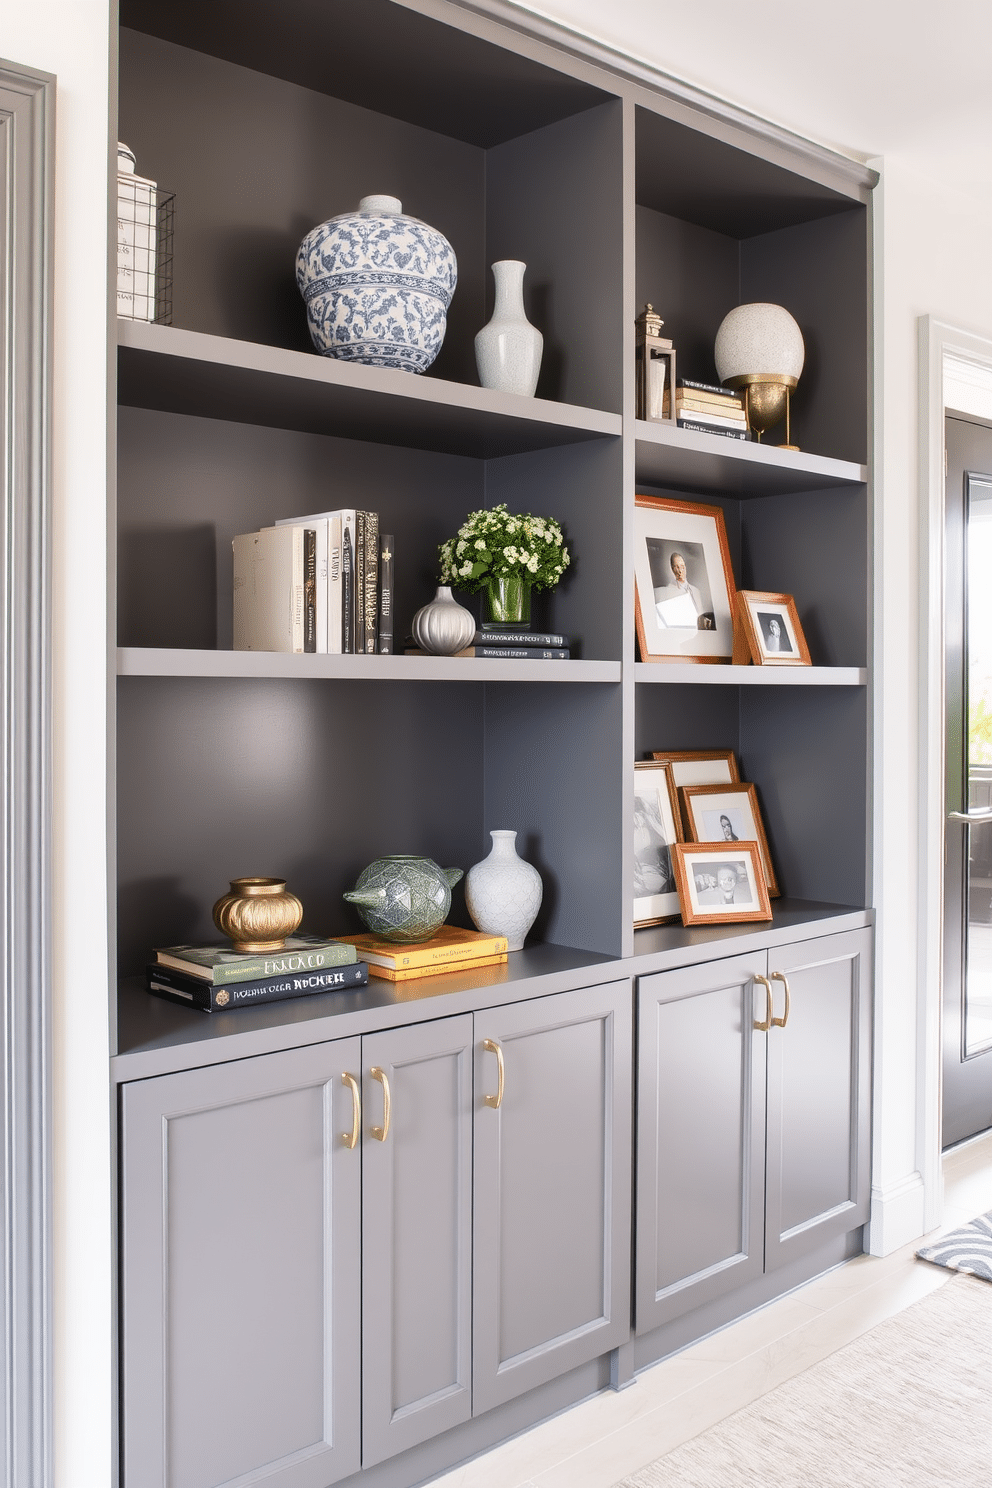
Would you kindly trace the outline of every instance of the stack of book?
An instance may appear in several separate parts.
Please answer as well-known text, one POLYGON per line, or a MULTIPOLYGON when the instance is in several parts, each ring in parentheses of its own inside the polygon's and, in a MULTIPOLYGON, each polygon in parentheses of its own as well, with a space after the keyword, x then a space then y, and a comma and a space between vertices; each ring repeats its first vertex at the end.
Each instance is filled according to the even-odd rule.
MULTIPOLYGON (((566 660, 570 658, 570 643, 564 635, 547 632, 535 632, 525 628, 516 629, 506 626, 485 623, 477 630, 472 644, 454 654, 460 657, 472 657, 503 660, 507 659, 566 660)), ((405 648, 406 655, 424 655, 428 654, 415 646, 411 638, 405 648)))
MULTIPOLYGON (((749 437, 743 398, 737 391, 723 387, 681 379, 675 391, 675 408, 678 427, 743 439, 749 437)), ((670 412, 669 395, 666 391, 664 402, 664 413, 670 412)))
POLYGON ((392 654, 393 648, 393 536, 380 533, 379 513, 346 509, 281 520, 273 526, 234 537, 234 649, 342 654, 392 654))
POLYGON ((457 971, 472 970, 501 964, 507 961, 508 943, 506 937, 489 935, 444 924, 429 940, 411 944, 401 944, 370 934, 358 934, 348 943, 367 964, 371 976, 397 982, 457 971))
POLYGON ((316 993, 364 986, 368 979, 368 965, 359 959, 355 944, 303 935, 288 936, 282 949, 265 954, 233 952, 229 946, 205 945, 180 945, 154 950, 155 961, 146 967, 147 989, 157 996, 207 1012, 228 1010, 264 1002, 308 996, 316 993))

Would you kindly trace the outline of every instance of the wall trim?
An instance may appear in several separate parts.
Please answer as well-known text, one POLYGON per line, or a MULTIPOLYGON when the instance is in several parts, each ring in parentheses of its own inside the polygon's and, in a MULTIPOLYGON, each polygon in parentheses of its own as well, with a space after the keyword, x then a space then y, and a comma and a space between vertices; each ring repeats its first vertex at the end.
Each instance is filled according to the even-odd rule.
POLYGON ((52 1374, 51 805, 51 344, 55 78, 0 61, 0 325, 0 443, 3 461, 2 570, 0 574, 3 710, 3 886, 0 919, 0 1016, 2 1020, 0 1250, 3 1273, 3 1403, 0 1424, 6 1483, 42 1488, 52 1482, 52 1374))
POLYGON ((941 1134, 941 1033, 943 906, 944 784, 944 537, 945 503, 944 476, 945 358, 951 358, 986 373, 992 371, 992 339, 924 315, 918 321, 919 410, 920 614, 919 765, 918 792, 920 868, 918 911, 919 934, 917 1004, 917 1159, 925 1194, 924 1232, 938 1227, 942 1219, 941 1134))
POLYGON ((919 1172, 915 1172, 888 1186, 873 1187, 871 1198, 870 1239, 870 1254, 884 1256, 920 1238, 928 1227, 925 1222, 926 1196, 923 1177, 919 1172))

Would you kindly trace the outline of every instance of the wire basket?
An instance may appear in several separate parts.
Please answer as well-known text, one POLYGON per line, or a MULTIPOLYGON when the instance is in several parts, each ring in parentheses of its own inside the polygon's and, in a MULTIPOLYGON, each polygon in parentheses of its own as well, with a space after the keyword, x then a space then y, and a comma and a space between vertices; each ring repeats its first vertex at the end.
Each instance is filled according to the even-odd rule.
POLYGON ((120 317, 164 324, 172 324, 173 247, 175 194, 159 189, 155 183, 130 173, 118 174, 117 203, 117 313, 120 317))

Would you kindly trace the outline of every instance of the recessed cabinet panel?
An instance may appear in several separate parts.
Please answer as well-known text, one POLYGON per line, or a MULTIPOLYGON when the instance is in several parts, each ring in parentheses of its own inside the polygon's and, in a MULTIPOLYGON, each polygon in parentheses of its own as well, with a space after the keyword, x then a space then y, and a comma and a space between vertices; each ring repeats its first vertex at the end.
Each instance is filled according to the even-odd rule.
POLYGON ((630 987, 622 982, 476 1014, 475 1235, 474 1393, 476 1415, 620 1344, 629 1332, 630 987), (499 1093, 502 1067, 502 1097, 498 1109, 486 1101, 499 1093))
POLYGON ((640 979, 639 985, 636 1328, 642 1334, 762 1273, 762 1199, 764 1175, 764 1103, 765 1039, 753 1026, 756 1017, 764 1018, 764 999, 756 992, 752 978, 764 970, 764 955, 737 957, 702 966, 640 979))
POLYGON ((355 1039, 129 1084, 123 1093, 123 1318, 124 1478, 130 1488, 205 1488, 229 1482, 287 1488, 318 1488, 356 1471, 359 1464, 359 1357, 360 1153, 345 1150, 338 1133, 349 1125, 350 1102, 339 1080, 342 1070, 359 1070, 359 1041, 355 1039))
POLYGON ((471 1352, 472 1021, 469 1015, 368 1036, 364 1039, 363 1226, 363 1466, 369 1466, 468 1419, 472 1413, 471 1352))
POLYGON ((834 1235, 847 1233, 868 1219, 869 1169, 871 933, 863 931, 811 941, 768 953, 769 974, 775 988, 776 1016, 785 1015, 784 984, 775 978, 776 971, 786 976, 790 991, 787 1025, 768 1034, 768 1174, 766 1228, 766 1270, 782 1264, 834 1235))

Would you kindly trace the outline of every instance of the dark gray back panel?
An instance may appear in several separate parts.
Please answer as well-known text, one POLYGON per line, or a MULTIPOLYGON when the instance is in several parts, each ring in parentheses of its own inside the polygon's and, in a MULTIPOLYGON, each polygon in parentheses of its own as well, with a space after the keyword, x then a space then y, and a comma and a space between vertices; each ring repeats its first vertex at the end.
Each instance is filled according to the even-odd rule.
POLYGON ((725 315, 739 303, 739 245, 735 238, 640 205, 636 212, 636 264, 635 295, 638 315, 648 301, 665 321, 663 335, 673 340, 677 361, 677 377, 717 383, 713 349, 716 332, 725 315))
POLYGON ((451 138, 127 29, 121 33, 119 136, 135 151, 138 171, 176 193, 174 323, 189 329, 302 350, 311 350, 304 305, 295 283, 295 257, 302 238, 311 228, 335 214, 355 210, 362 195, 376 192, 397 195, 406 211, 446 234, 458 257, 459 281, 449 314, 446 339, 431 374, 475 383, 473 338, 484 317, 484 153, 451 138))
MULTIPOLYGON (((619 685, 541 687, 522 683, 486 687, 484 829, 516 829, 518 852, 540 871, 545 894, 532 938, 619 956, 622 925, 620 854, 624 805, 621 776, 616 764, 622 749, 622 699, 619 685)), ((489 851, 489 838, 480 838, 479 858, 489 851)))
MULTIPOLYGON (((619 413, 622 381, 622 107, 617 100, 489 151, 486 160, 487 205, 486 252, 488 263, 509 257, 526 261, 525 294, 528 316, 545 336, 538 396, 619 413)), ((491 275, 487 275, 486 298, 488 316, 494 300, 491 275)))
MULTIPOLYGON (((384 853, 413 852, 466 869, 482 856, 483 784, 479 763, 483 751, 482 687, 470 684, 253 682, 133 678, 119 683, 118 764, 120 974, 141 972, 152 948, 181 942, 217 940, 210 909, 235 875, 284 876, 305 906, 304 930, 335 935, 363 929, 353 909, 340 899, 365 865, 384 853)), ((468 926, 460 887, 456 889, 451 919, 468 926)))
POLYGON ((692 749, 739 749, 739 688, 729 686, 655 685, 646 683, 637 686, 635 724, 635 759, 645 759, 652 751, 692 749))

